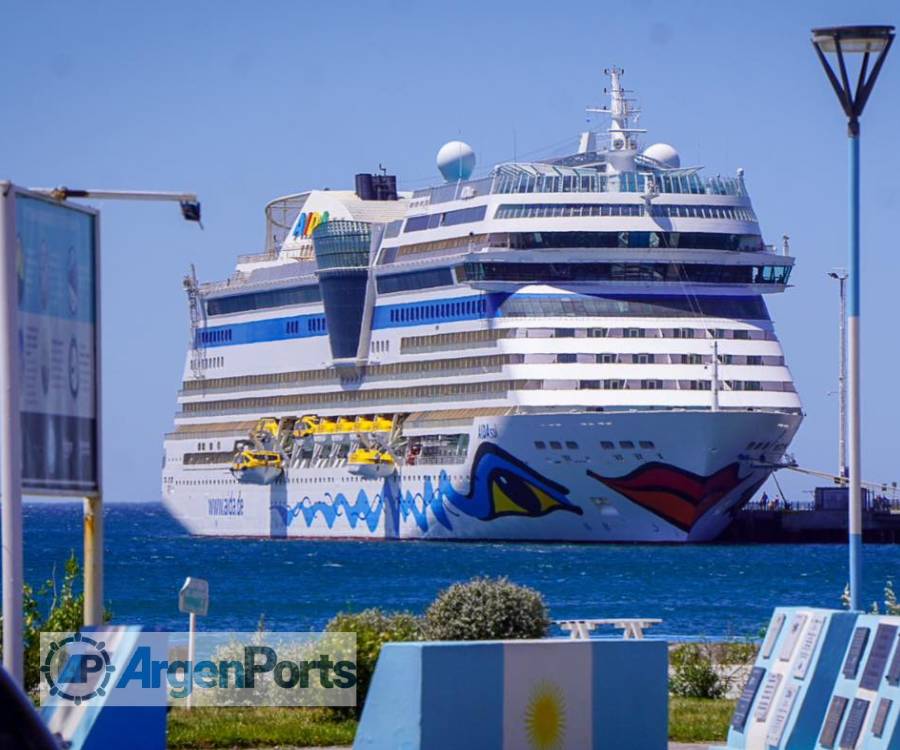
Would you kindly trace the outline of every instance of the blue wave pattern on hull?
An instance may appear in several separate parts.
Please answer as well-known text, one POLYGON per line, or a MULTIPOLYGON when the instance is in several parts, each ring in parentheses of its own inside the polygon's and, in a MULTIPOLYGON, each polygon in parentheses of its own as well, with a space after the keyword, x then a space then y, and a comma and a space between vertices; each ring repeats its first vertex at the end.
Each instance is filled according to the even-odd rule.
POLYGON ((343 493, 325 493, 326 500, 312 502, 308 496, 291 506, 273 504, 271 509, 280 514, 283 525, 288 528, 296 518, 302 518, 307 528, 311 528, 317 517, 321 515, 329 529, 333 529, 337 520, 343 516, 351 530, 363 522, 372 534, 379 528, 382 514, 387 512, 391 532, 397 535, 401 522, 407 522, 411 517, 422 534, 430 529, 429 513, 445 529, 452 531, 453 527, 448 511, 448 506, 478 520, 489 521, 499 517, 514 516, 536 518, 561 509, 581 516, 582 510, 567 498, 568 489, 539 474, 507 452, 492 443, 481 443, 474 458, 469 493, 464 495, 455 489, 445 471, 440 472, 436 488, 427 476, 421 493, 401 492, 396 476, 385 479, 382 491, 371 499, 361 488, 352 504, 343 493))
POLYGON ((349 527, 354 529, 363 522, 371 533, 375 533, 379 526, 386 502, 396 507, 398 512, 392 515, 394 533, 398 532, 401 519, 405 522, 411 517, 422 532, 427 532, 429 528, 428 512, 430 508, 435 519, 448 530, 452 530, 452 524, 447 514, 443 501, 447 488, 453 491, 446 474, 442 472, 439 481, 439 489, 435 491, 429 478, 425 480, 423 492, 414 494, 408 491, 404 494, 394 487, 396 480, 386 479, 382 493, 376 493, 371 501, 364 490, 359 490, 355 501, 351 503, 343 493, 325 493, 326 500, 313 501, 307 496, 292 506, 273 505, 272 509, 279 513, 285 526, 290 526, 296 518, 301 517, 307 528, 311 528, 317 516, 321 516, 330 530, 339 518, 345 518, 349 527))

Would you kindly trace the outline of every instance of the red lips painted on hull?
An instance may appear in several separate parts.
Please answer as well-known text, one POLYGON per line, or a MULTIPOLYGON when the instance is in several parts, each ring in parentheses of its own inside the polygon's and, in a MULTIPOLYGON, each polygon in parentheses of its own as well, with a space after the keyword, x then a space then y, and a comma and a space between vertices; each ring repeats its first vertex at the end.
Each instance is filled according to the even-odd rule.
POLYGON ((588 469, 588 475, 682 530, 689 531, 706 512, 738 486, 743 480, 739 475, 739 465, 735 462, 708 476, 698 475, 671 465, 655 462, 651 462, 641 466, 627 475, 616 478, 603 477, 588 469))

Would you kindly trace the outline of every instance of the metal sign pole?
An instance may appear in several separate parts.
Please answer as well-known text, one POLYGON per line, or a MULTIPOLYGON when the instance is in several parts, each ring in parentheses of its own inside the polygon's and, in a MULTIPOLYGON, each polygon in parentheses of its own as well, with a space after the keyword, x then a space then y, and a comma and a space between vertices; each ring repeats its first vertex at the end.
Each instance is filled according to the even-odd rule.
POLYGON ((84 497, 83 509, 84 519, 84 625, 101 625, 103 621, 103 515, 101 495, 84 497))
POLYGON ((0 287, 3 299, 0 303, 0 405, 0 498, 2 502, 2 559, 3 665, 18 685, 24 685, 23 660, 23 535, 21 485, 22 459, 21 426, 19 392, 18 321, 17 248, 15 222, 15 190, 10 182, 0 182, 0 287))
MULTIPOLYGON (((189 625, 188 668, 188 679, 193 681, 193 675, 195 659, 196 614, 193 612, 189 612, 189 625)), ((186 707, 189 711, 192 707, 192 697, 193 691, 192 685, 186 700, 186 707)))

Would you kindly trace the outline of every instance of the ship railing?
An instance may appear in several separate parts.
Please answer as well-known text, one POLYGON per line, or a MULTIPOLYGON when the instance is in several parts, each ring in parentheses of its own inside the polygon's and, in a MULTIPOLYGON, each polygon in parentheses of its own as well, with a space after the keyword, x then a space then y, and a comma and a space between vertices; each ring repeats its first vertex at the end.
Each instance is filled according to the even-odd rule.
POLYGON ((265 208, 266 220, 266 228, 265 247, 267 252, 277 252, 282 245, 309 196, 308 192, 279 197, 273 200, 265 208))
POLYGON ((241 254, 237 256, 237 264, 239 265, 276 260, 278 258, 279 254, 277 250, 267 250, 261 253, 241 254))

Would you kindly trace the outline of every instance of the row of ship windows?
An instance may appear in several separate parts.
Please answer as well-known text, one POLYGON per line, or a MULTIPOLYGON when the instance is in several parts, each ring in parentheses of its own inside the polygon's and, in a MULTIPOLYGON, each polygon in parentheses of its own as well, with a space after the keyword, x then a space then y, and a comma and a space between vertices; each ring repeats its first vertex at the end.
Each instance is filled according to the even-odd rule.
POLYGON ((419 231, 445 226, 455 225, 484 220, 487 206, 481 205, 447 212, 416 216, 408 218, 404 229, 404 233, 419 231))
POLYGON ((545 174, 533 174, 516 170, 498 176, 491 189, 491 193, 509 193, 607 192, 611 187, 619 192, 645 192, 651 183, 658 192, 665 193, 728 195, 745 195, 742 181, 734 178, 711 177, 704 183, 697 174, 664 174, 650 175, 634 172, 624 172, 610 176, 598 173, 567 175, 545 174))
MULTIPOLYGON (((646 204, 576 204, 504 204, 498 207, 494 219, 567 217, 639 217, 649 214, 646 204)), ((649 215, 656 217, 674 217, 728 219, 755 222, 756 217, 751 209, 736 206, 686 205, 650 205, 649 215)), ((426 230, 446 226, 482 221, 486 215, 486 206, 482 205, 452 211, 409 217, 406 222, 404 233, 426 230)))
POLYGON ((448 359, 368 365, 360 367, 357 374, 350 376, 342 376, 342 369, 334 368, 226 377, 222 378, 186 381, 182 384, 185 391, 204 391, 217 388, 229 388, 251 386, 276 386, 316 382, 358 382, 364 378, 376 378, 384 376, 437 372, 445 370, 454 373, 469 369, 482 369, 496 367, 506 364, 515 364, 524 362, 524 355, 517 354, 466 357, 455 359, 448 359))
MULTIPOLYGON (((555 354, 537 353, 516 353, 370 365, 361 367, 353 375, 345 375, 334 368, 186 381, 182 385, 186 392, 205 392, 217 389, 228 389, 251 386, 269 386, 274 387, 315 383, 339 383, 346 385, 387 377, 431 377, 460 376, 499 371, 504 365, 529 364, 679 364, 695 365, 712 363, 712 355, 693 353, 577 353, 568 352, 555 354)), ((768 366, 782 366, 785 358, 776 356, 718 354, 719 363, 729 365, 768 366)))
MULTIPOLYGON (((711 390, 711 380, 691 380, 687 381, 675 380, 645 379, 636 380, 616 379, 605 379, 603 380, 585 380, 577 381, 579 390, 589 389, 612 390, 711 390)), ((780 381, 763 382, 755 381, 724 380, 719 382, 720 389, 728 391, 754 391, 795 392, 793 384, 788 382, 780 381)), ((548 390, 560 389, 569 389, 571 381, 545 381, 548 390)))
POLYGON ((787 284, 792 267, 778 265, 764 266, 711 264, 707 263, 545 263, 483 262, 465 262, 457 268, 456 278, 450 268, 434 269, 383 275, 376 278, 376 287, 379 294, 387 294, 453 286, 457 283, 495 281, 522 283, 584 282, 605 281, 635 281, 695 283, 764 284, 787 284))
POLYGON ((379 264, 392 264, 398 258, 411 255, 451 250, 451 249, 470 250, 481 246, 490 244, 492 235, 484 234, 475 235, 471 234, 465 237, 456 237, 448 239, 400 246, 386 247, 382 250, 379 264))
POLYGON ((549 204, 504 204, 498 207, 494 219, 571 217, 639 217, 649 215, 655 217, 727 219, 749 222, 756 222, 757 218, 751 208, 736 206, 689 205, 662 205, 652 204, 648 207, 645 203, 633 204, 549 204))
MULTIPOLYGON (((211 479, 175 479, 171 477, 167 479, 170 484, 184 486, 220 486, 236 484, 238 480, 217 478, 211 479)), ((279 484, 289 483, 296 484, 335 484, 335 476, 311 477, 287 477, 283 475, 275 481, 279 484)), ((404 472, 403 478, 408 481, 424 481, 429 480, 437 484, 439 477, 434 475, 408 475, 404 472)), ((349 475, 341 477, 341 482, 364 482, 372 480, 365 477, 349 475)), ((466 478, 462 475, 448 475, 451 480, 461 480, 466 478)))
POLYGON ((228 342, 232 341, 232 329, 216 329, 214 330, 201 330, 197 332, 199 343, 203 344, 228 342))
POLYGON ((464 263, 457 271, 457 277, 462 282, 472 282, 497 281, 518 283, 593 282, 598 281, 704 283, 725 284, 788 284, 792 267, 784 265, 768 265, 762 266, 723 264, 666 262, 654 263, 616 262, 592 263, 534 263, 473 261, 464 263))
POLYGON ((187 413, 197 413, 227 411, 242 409, 276 410, 315 405, 320 406, 349 404, 360 402, 405 402, 431 399, 444 396, 463 396, 474 397, 487 394, 502 398, 508 390, 538 390, 541 386, 541 380, 502 380, 493 382, 460 383, 437 386, 409 386, 401 388, 378 388, 361 391, 341 391, 324 393, 266 397, 253 397, 215 401, 189 402, 182 404, 182 410, 187 413))
MULTIPOLYGON (((563 444, 559 441, 552 440, 547 442, 543 441, 534 441, 534 447, 540 450, 545 450, 549 447, 552 450, 563 450, 563 444)), ((621 449, 632 450, 636 447, 634 441, 626 440, 618 442, 621 449)), ((655 448, 653 441, 641 440, 638 443, 641 449, 654 450, 655 448)), ((615 443, 611 441, 603 440, 598 443, 602 449, 609 450, 615 449, 615 443)), ((565 441, 565 448, 571 450, 579 450, 579 444, 574 441, 565 441)))
MULTIPOLYGON (((697 353, 632 353, 601 353, 597 354, 560 353, 556 354, 535 354, 525 355, 524 362, 530 364, 565 363, 632 364, 686 364, 691 365, 712 363, 712 355, 705 355, 697 353)), ((731 365, 762 366, 783 366, 784 358, 780 356, 766 357, 759 355, 745 355, 719 354, 717 358, 720 364, 731 365)))
MULTIPOLYGON (((596 299, 575 300, 532 299, 523 298, 510 300, 502 305, 502 314, 506 317, 580 317, 590 316, 593 312, 611 316, 618 313, 628 317, 628 311, 622 313, 614 308, 609 310, 596 299)), ((389 309, 389 321, 394 322, 430 323, 456 319, 462 316, 486 316, 488 308, 486 297, 462 301, 411 304, 389 309)), ((625 337, 644 338, 644 328, 630 327, 618 330, 626 331, 625 337)), ((751 338, 748 331, 736 330, 734 338, 751 338)), ((598 331, 614 331, 618 329, 597 327, 589 330, 598 331)), ((679 330, 696 330, 680 326, 679 330)), ((605 333, 594 333, 593 335, 605 336, 605 333)))
POLYGON ((452 349, 467 345, 490 344, 502 339, 515 338, 624 338, 655 339, 662 338, 734 340, 776 340, 773 333, 759 329, 677 328, 514 328, 490 329, 405 337, 401 338, 401 353, 418 353, 442 349, 452 349))
POLYGON ((192 369, 203 369, 220 368, 224 366, 225 358, 222 356, 218 356, 214 357, 196 357, 191 360, 191 365, 192 369))
POLYGON ((760 295, 723 297, 706 295, 682 295, 573 296, 526 294, 486 293, 487 305, 477 307, 483 317, 533 318, 546 317, 602 317, 631 318, 635 317, 726 318, 734 320, 770 320, 765 303, 760 295))
POLYGON ((307 317, 304 321, 296 320, 291 320, 286 323, 286 332, 289 334, 301 334, 301 323, 305 323, 305 329, 307 332, 320 333, 326 332, 327 328, 326 320, 325 316, 307 317))
POLYGON ((206 305, 207 314, 211 316, 236 313, 258 309, 303 304, 322 301, 319 286, 315 284, 308 284, 303 286, 240 294, 207 300, 206 305))
POLYGON ((487 310, 487 300, 483 297, 456 302, 420 304, 410 305, 390 310, 390 322, 406 322, 427 321, 440 318, 455 317, 463 315, 483 315, 487 310))
POLYGON ((544 231, 540 232, 507 232, 473 235, 384 248, 380 263, 389 265, 398 258, 410 255, 457 249, 461 251, 479 248, 516 249, 603 248, 636 249, 690 249, 758 252, 765 249, 762 237, 757 234, 735 234, 731 233, 656 231, 544 231))
MULTIPOLYGON (((472 398, 503 398, 511 390, 711 390, 711 380, 671 380, 641 379, 637 380, 615 379, 591 380, 533 380, 529 379, 447 384, 435 386, 407 386, 403 388, 380 388, 358 391, 346 391, 182 403, 182 412, 194 415, 242 410, 267 410, 290 409, 309 406, 326 407, 330 405, 365 402, 392 403, 407 403, 461 396, 472 398)), ((752 391, 795 392, 791 382, 775 381, 769 382, 725 380, 719 383, 723 390, 752 391)))

